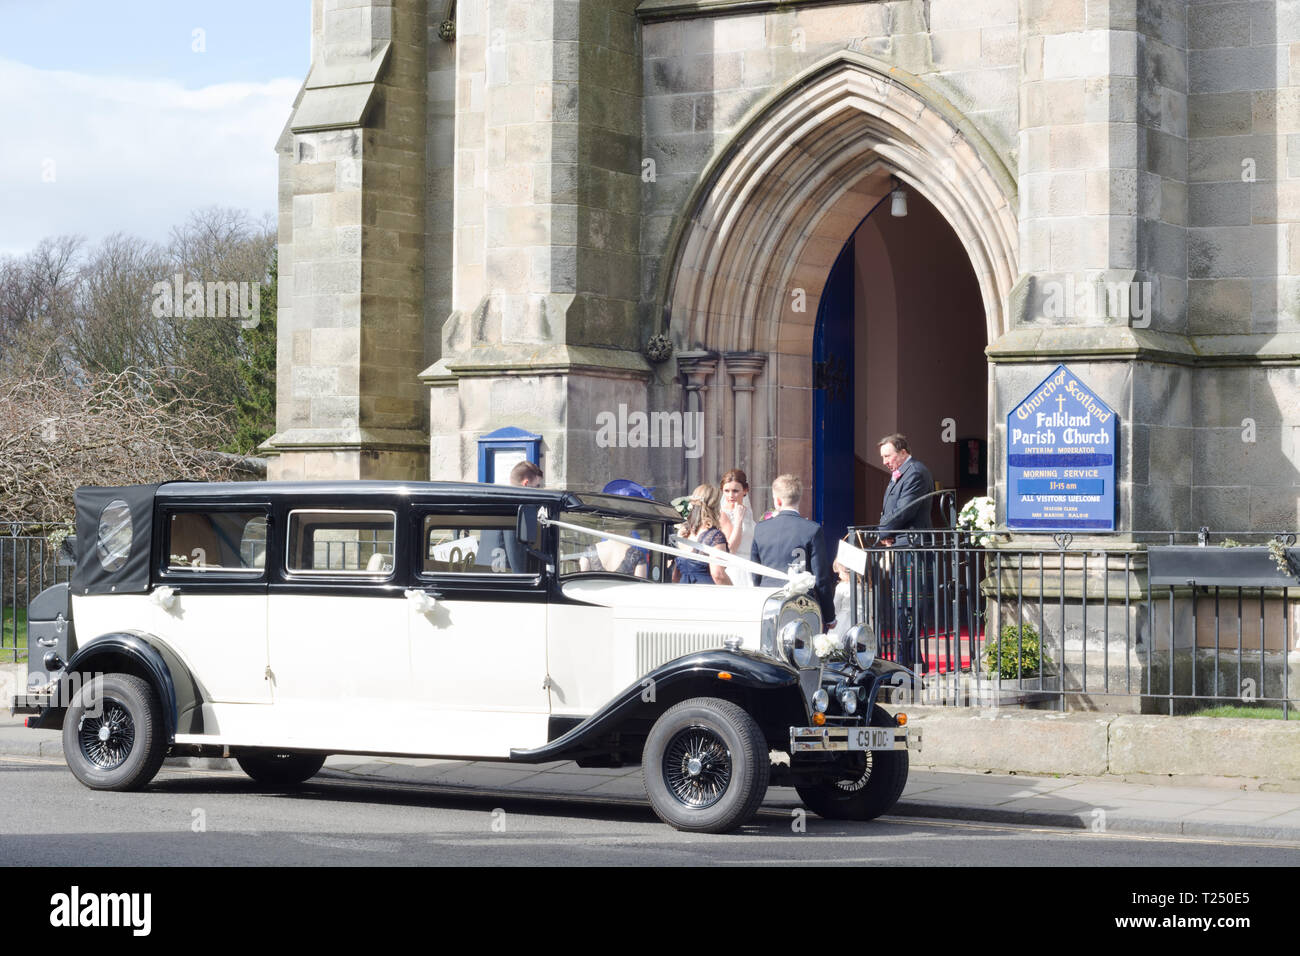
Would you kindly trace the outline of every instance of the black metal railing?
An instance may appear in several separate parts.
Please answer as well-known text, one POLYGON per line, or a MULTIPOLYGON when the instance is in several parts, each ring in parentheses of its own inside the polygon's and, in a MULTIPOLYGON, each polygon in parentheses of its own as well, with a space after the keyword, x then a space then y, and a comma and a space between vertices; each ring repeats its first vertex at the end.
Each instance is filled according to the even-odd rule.
POLYGON ((33 598, 49 585, 69 580, 71 564, 51 542, 50 535, 57 530, 71 531, 71 526, 17 522, 0 522, 0 663, 18 662, 26 659, 27 637, 27 610, 33 598))
POLYGON ((1300 695, 1292 670, 1300 671, 1300 591, 1300 558, 1293 534, 1149 532, 1144 546, 1128 537, 1078 539, 1063 533, 1022 544, 997 534, 987 547, 977 543, 978 532, 943 530, 908 532, 887 547, 872 527, 854 527, 848 538, 867 553, 862 574, 851 568, 852 616, 867 623, 876 635, 881 656, 911 668, 923 678, 919 702, 952 705, 1005 705, 1168 714, 1203 712, 1220 705, 1241 708, 1241 715, 1289 717, 1300 695), (1215 549, 1212 542, 1226 537, 1246 546, 1239 551, 1215 549))

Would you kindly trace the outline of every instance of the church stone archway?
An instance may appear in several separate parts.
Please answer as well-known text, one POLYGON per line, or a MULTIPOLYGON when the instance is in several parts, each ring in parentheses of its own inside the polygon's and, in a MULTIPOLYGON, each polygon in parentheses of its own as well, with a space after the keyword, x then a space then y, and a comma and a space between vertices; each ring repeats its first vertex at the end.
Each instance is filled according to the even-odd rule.
POLYGON ((687 488, 738 463, 749 472, 757 506, 767 507, 771 479, 785 470, 812 476, 812 352, 815 323, 826 278, 849 237, 897 179, 926 197, 952 228, 970 259, 982 301, 988 342, 1009 330, 1011 289, 1018 275, 1015 183, 990 146, 954 108, 917 78, 868 56, 841 53, 806 72, 762 107, 703 175, 670 248, 659 300, 674 345, 687 411, 704 411, 707 440, 703 459, 687 463, 687 488))

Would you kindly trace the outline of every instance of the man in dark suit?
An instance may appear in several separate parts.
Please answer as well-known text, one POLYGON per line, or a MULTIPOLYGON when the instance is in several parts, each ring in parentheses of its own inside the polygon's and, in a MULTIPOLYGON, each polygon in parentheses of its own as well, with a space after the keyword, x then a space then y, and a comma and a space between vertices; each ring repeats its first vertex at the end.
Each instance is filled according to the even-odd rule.
MULTIPOLYGON (((881 521, 878 526, 881 532, 933 528, 930 516, 932 499, 928 497, 935 490, 933 477, 926 466, 910 455, 906 437, 896 433, 885 437, 878 443, 883 464, 892 476, 884 496, 881 521)), ((885 545, 918 546, 928 541, 927 535, 903 535, 894 536, 882 535, 881 540, 885 545)))
MULTIPOLYGON (((772 490, 776 515, 755 525, 751 560, 775 570, 810 571, 817 582, 811 596, 819 603, 824 623, 829 624, 834 618, 834 581, 821 525, 799 515, 797 507, 802 495, 802 483, 798 476, 787 474, 773 480, 772 490)), ((755 584, 765 587, 781 587, 787 582, 776 577, 764 575, 755 584)))
MULTIPOLYGON (((906 436, 896 433, 882 438, 878 444, 883 465, 891 472, 891 480, 884 495, 882 513, 878 527, 882 544, 902 548, 921 548, 932 543, 931 536, 921 533, 888 534, 901 531, 923 532, 933 527, 930 517, 934 481, 929 469, 909 454, 906 436)), ((917 640, 918 624, 923 626, 929 617, 934 571, 934 554, 923 551, 906 551, 896 555, 892 570, 889 607, 882 622, 884 631, 897 637, 896 661, 910 668, 919 660, 925 661, 925 650, 917 640)))

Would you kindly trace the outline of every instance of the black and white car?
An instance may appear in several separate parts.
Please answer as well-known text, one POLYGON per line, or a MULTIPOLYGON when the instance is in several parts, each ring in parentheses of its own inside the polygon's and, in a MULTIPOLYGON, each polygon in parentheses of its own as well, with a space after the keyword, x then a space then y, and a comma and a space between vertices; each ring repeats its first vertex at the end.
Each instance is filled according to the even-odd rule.
POLYGON ((569 759, 586 768, 642 764, 647 797, 662 820, 684 831, 728 832, 754 816, 770 782, 796 786, 807 807, 825 817, 870 819, 891 809, 907 782, 908 730, 880 706, 894 687, 913 687, 913 674, 877 657, 870 628, 859 624, 838 644, 822 637, 823 621, 798 574, 782 589, 670 584, 678 513, 658 502, 621 496, 472 484, 349 482, 187 483, 80 489, 76 498, 75 568, 70 583, 46 590, 32 603, 29 693, 13 703, 33 727, 61 727, 69 769, 93 789, 130 790, 146 787, 167 755, 231 755, 254 780, 280 787, 306 781, 331 754, 399 755, 535 763, 569 759))

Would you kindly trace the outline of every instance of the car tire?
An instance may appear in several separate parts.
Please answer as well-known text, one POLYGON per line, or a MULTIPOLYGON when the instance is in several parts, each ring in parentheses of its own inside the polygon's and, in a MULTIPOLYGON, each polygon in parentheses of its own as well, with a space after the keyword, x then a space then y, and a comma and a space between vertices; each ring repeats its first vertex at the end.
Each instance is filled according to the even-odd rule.
MULTIPOLYGON (((862 760, 862 766, 853 766, 850 772, 857 775, 839 780, 797 786, 796 790, 806 807, 825 819, 866 821, 873 819, 889 811, 897 802, 906 784, 909 770, 908 752, 904 750, 887 751, 863 751, 852 756, 862 760)), ((874 706, 870 726, 893 727, 897 722, 879 706, 874 706)))
POLYGON ((756 814, 766 793, 770 770, 769 748, 761 730, 749 713, 733 702, 716 698, 695 698, 673 705, 659 717, 647 738, 643 754, 643 774, 645 790, 654 812, 667 824, 685 832, 722 833, 741 827, 756 814))
POLYGON ((246 750, 234 755, 238 765, 253 780, 264 785, 282 787, 299 785, 312 777, 323 767, 326 755, 268 750, 246 750))
POLYGON ((159 697, 150 684, 132 675, 113 673, 96 677, 82 687, 67 708, 63 725, 63 748, 69 769, 82 784, 94 790, 121 791, 137 790, 148 784, 158 772, 168 749, 159 697))

